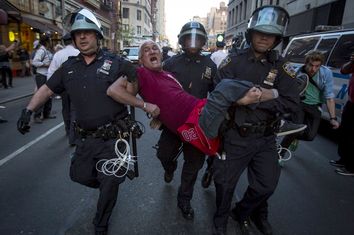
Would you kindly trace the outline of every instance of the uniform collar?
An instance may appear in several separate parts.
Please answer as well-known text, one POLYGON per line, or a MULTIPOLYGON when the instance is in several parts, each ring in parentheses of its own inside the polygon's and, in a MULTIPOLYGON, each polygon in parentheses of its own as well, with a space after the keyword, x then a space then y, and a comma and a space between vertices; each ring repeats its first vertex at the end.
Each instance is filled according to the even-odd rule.
MULTIPOLYGON (((95 62, 97 60, 99 61, 103 59, 104 55, 103 51, 100 49, 99 49, 97 54, 96 55, 95 59, 89 64, 91 64, 95 62)), ((76 60, 84 60, 83 56, 80 52, 79 54, 76 58, 76 60)))
POLYGON ((260 63, 265 64, 267 61, 267 53, 262 54, 259 58, 256 58, 256 57, 252 48, 249 48, 247 53, 247 57, 249 61, 255 62, 259 61, 260 63))
POLYGON ((184 52, 184 57, 186 62, 193 62, 200 63, 201 61, 201 57, 202 57, 199 53, 197 54, 193 54, 193 55, 185 53, 184 52))

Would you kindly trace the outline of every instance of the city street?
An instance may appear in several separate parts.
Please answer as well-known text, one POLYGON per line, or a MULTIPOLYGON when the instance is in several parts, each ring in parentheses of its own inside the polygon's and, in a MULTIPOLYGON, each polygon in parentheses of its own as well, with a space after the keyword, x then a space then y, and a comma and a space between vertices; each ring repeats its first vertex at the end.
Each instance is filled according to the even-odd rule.
MULTIPOLYGON (((6 109, 0 109, 0 115, 7 119, 7 123, 0 124, 0 234, 7 235, 27 234, 40 235, 92 235, 94 230, 92 223, 98 192, 80 185, 71 181, 69 177, 70 155, 75 149, 68 145, 61 116, 61 100, 53 100, 53 110, 57 118, 45 121, 41 124, 32 124, 30 133, 22 136, 16 129, 16 122, 22 108, 26 106, 30 97, 0 103, 6 109)), ((312 143, 301 142, 299 148, 292 159, 285 163, 277 190, 270 200, 269 218, 274 228, 274 234, 283 235, 350 235, 354 233, 354 177, 338 176, 327 162, 331 159, 337 159, 337 144, 321 133, 312 143)), ((178 208, 176 200, 183 158, 179 157, 179 167, 171 184, 166 184, 163 179, 164 172, 152 146, 156 144, 160 132, 148 128, 148 121, 144 113, 137 109, 137 117, 146 127, 145 134, 138 140, 139 176, 132 181, 128 179, 120 187, 117 204, 110 221, 109 234, 114 235, 148 234, 174 235, 211 234, 212 218, 215 208, 215 196, 213 184, 207 190, 201 187, 200 181, 204 168, 201 172, 196 184, 192 205, 195 211, 194 221, 185 221, 178 208)), ((241 198, 247 184, 247 178, 245 173, 237 187, 235 201, 241 198)), ((229 218, 228 234, 238 233, 238 225, 229 218)), ((20 88, 15 84, 14 92, 18 92, 20 88)))

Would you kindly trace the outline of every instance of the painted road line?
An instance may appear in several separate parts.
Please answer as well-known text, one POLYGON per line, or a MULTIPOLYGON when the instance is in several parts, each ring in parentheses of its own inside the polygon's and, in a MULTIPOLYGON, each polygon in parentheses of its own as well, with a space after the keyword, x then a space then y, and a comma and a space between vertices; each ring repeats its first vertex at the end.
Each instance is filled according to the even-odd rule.
POLYGON ((27 144, 20 148, 14 152, 10 154, 4 158, 0 160, 0 167, 7 162, 14 158, 18 155, 38 142, 42 139, 49 135, 53 132, 59 128, 64 125, 64 122, 61 122, 61 123, 54 127, 49 130, 43 134, 27 144))

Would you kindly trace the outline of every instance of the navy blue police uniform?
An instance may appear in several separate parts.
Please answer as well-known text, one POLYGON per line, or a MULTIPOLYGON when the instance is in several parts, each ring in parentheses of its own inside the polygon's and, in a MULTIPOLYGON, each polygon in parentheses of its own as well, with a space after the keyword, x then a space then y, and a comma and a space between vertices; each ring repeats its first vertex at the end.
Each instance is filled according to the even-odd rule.
POLYGON ((217 208, 214 218, 214 227, 226 229, 227 221, 235 188, 241 174, 247 167, 249 185, 243 197, 231 212, 240 221, 246 221, 251 215, 267 216, 267 200, 273 193, 277 185, 280 174, 274 129, 278 126, 277 118, 278 114, 293 112, 298 109, 299 97, 294 77, 294 72, 290 64, 286 62, 273 51, 268 52, 259 58, 255 57, 252 49, 245 49, 229 55, 219 67, 217 80, 228 78, 250 81, 261 88, 277 89, 280 97, 268 101, 248 106, 238 106, 230 113, 231 123, 223 134, 223 150, 226 154, 225 158, 215 158, 213 166, 217 208))
POLYGON ((124 119, 128 115, 128 111, 126 106, 115 101, 106 94, 108 87, 117 80, 120 76, 125 75, 130 79, 136 79, 136 69, 131 63, 113 54, 104 53, 100 49, 95 59, 89 64, 87 64, 81 54, 77 56, 69 58, 53 75, 47 82, 47 86, 55 93, 59 93, 66 91, 76 109, 76 123, 79 136, 75 152, 71 160, 70 177, 74 181, 92 188, 100 188, 100 194, 97 205, 97 210, 94 222, 97 231, 106 231, 109 219, 117 199, 119 184, 125 181, 125 177, 108 176, 96 170, 96 162, 102 159, 111 159, 116 157, 114 146, 117 135, 108 136, 98 132, 102 126, 110 126, 114 127, 116 121, 124 119))
MULTIPOLYGON (((206 98, 208 93, 213 89, 213 80, 215 79, 217 67, 210 58, 200 54, 190 56, 183 52, 182 54, 173 56, 165 61, 163 64, 163 69, 173 74, 180 83, 185 91, 198 98, 206 98)), ((194 185, 199 171, 202 167, 206 156, 200 151, 189 144, 184 143, 183 145, 184 163, 181 178, 181 184, 178 193, 178 203, 180 207, 188 206, 192 198, 194 185)), ((166 172, 173 173, 177 166, 177 162, 173 160, 177 155, 182 144, 180 138, 165 127, 162 132, 158 144, 157 156, 161 162, 166 172)))

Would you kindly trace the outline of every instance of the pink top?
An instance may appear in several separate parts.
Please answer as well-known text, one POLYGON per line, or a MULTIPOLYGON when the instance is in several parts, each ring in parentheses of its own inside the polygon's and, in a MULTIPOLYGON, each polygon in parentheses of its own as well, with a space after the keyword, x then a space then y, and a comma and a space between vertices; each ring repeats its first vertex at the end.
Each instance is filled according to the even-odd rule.
POLYGON ((139 95, 147 102, 157 105, 160 109, 160 114, 158 118, 167 128, 176 133, 177 133, 177 128, 184 124, 191 112, 199 100, 199 99, 191 95, 184 91, 176 79, 170 74, 164 71, 155 71, 149 70, 143 67, 138 67, 139 95))

